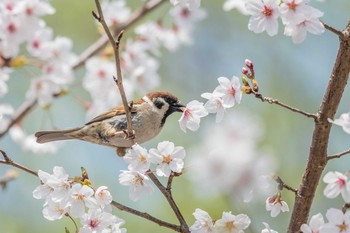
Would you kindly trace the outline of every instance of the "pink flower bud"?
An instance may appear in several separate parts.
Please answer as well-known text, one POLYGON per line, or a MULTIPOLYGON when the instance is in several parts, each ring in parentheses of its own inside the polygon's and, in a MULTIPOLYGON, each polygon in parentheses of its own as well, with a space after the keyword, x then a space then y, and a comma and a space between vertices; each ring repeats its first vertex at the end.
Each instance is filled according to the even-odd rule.
POLYGON ((249 69, 253 69, 253 62, 251 60, 247 59, 245 59, 245 63, 246 65, 249 69))
POLYGON ((242 68, 242 72, 244 75, 248 75, 249 73, 248 69, 244 67, 242 68))

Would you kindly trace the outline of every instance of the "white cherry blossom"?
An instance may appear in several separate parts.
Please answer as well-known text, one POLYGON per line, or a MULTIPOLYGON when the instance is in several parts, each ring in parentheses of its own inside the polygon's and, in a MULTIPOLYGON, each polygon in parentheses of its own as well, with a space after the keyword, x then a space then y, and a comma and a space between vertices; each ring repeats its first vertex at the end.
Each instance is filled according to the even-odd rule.
POLYGON ((223 212, 222 217, 222 218, 216 221, 214 225, 216 233, 241 233, 249 226, 251 222, 250 218, 246 215, 244 214, 234 215, 230 212, 223 212))
POLYGON ((175 147, 174 143, 167 141, 163 141, 158 144, 157 149, 152 148, 149 152, 150 152, 150 160, 154 163, 158 165, 156 171, 156 172, 158 176, 162 176, 169 177, 171 172, 172 171, 178 173, 182 171, 184 164, 185 151, 183 147, 177 146, 175 147))
POLYGON ((320 230, 323 226, 325 224, 324 219, 321 213, 319 213, 317 214, 312 216, 310 220, 309 225, 303 223, 300 229, 303 233, 313 233, 320 232, 320 230))
POLYGON ((276 194, 267 198, 266 203, 266 210, 269 211, 270 211, 271 217, 275 217, 279 215, 281 211, 284 212, 288 212, 289 210, 289 208, 286 202, 282 200, 280 194, 276 194))
POLYGON ((191 233, 214 233, 214 226, 213 221, 209 214, 201 209, 197 208, 193 214, 196 220, 195 222, 189 229, 191 233))
POLYGON ((148 151, 144 148, 137 144, 134 144, 131 149, 129 149, 123 158, 125 162, 129 164, 128 169, 131 170, 143 172, 147 171, 150 167, 150 160, 148 151))
POLYGON ((346 211, 344 214, 341 210, 333 208, 332 208, 327 210, 326 217, 327 218, 329 222, 322 226, 320 230, 320 233, 350 233, 350 211, 346 211))
POLYGON ((192 131, 197 131, 200 125, 200 118, 207 116, 208 114, 202 103, 196 100, 193 100, 187 104, 185 109, 180 119, 179 120, 180 127, 185 133, 187 128, 191 130, 192 131))
POLYGON ((333 172, 329 172, 323 177, 323 181, 328 184, 327 185, 324 190, 324 195, 328 198, 335 198, 340 194, 341 194, 345 202, 350 202, 350 184, 348 181, 348 177, 340 172, 335 171, 333 172))
POLYGON ((242 92, 241 91, 239 78, 235 76, 233 76, 231 80, 225 77, 220 77, 219 76, 218 81, 220 85, 213 91, 219 93, 223 96, 222 97, 223 103, 222 103, 225 108, 229 108, 234 106, 236 103, 239 104, 241 100, 242 96, 242 92))
POLYGON ((350 111, 349 113, 345 113, 341 114, 341 115, 338 119, 332 120, 333 119, 328 119, 329 122, 342 127, 342 128, 346 133, 350 134, 350 111))
POLYGON ((150 183, 149 178, 144 174, 137 171, 121 171, 121 173, 119 176, 119 180, 120 184, 127 186, 131 186, 129 188, 129 198, 134 201, 137 201, 140 197, 143 192, 148 192, 150 195, 153 191, 153 188, 150 183))

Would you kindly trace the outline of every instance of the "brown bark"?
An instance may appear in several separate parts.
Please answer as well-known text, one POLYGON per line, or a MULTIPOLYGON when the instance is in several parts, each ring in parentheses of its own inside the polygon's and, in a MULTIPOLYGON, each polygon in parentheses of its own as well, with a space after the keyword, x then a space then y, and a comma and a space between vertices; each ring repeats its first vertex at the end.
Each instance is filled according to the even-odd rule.
POLYGON ((315 125, 306 168, 296 196, 292 214, 288 231, 290 233, 300 232, 300 226, 307 221, 310 210, 315 193, 317 187, 322 173, 327 163, 327 150, 331 125, 327 119, 329 118, 333 119, 340 102, 349 77, 350 65, 350 22, 343 32, 343 36, 340 36, 340 43, 336 59, 328 84, 325 94, 315 121, 315 125))

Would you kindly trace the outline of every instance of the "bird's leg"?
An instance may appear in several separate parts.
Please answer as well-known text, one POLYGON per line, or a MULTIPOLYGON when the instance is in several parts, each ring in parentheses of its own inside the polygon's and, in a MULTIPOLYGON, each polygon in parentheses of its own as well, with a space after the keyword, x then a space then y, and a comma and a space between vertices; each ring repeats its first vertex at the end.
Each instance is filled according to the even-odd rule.
POLYGON ((123 130, 124 135, 125 133, 124 139, 133 140, 136 138, 135 131, 134 129, 132 133, 133 134, 128 134, 130 133, 126 130, 123 130))

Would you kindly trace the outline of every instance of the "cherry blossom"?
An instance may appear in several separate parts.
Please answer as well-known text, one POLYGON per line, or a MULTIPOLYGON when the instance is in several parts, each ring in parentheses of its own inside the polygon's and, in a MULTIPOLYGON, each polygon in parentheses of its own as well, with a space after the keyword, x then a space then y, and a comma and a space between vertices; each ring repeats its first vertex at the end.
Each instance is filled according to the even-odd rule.
POLYGON ((171 9, 169 13, 173 18, 174 24, 179 28, 189 31, 193 30, 194 24, 195 23, 205 18, 206 16, 206 12, 202 9, 199 8, 197 9, 190 10, 186 7, 180 6, 176 6, 171 9))
POLYGON ((223 104, 223 94, 222 94, 218 92, 213 92, 215 93, 204 93, 200 96, 208 100, 205 104, 204 106, 208 113, 216 113, 216 121, 217 123, 221 122, 224 116, 225 110, 225 108, 223 104))
POLYGON ((84 214, 81 218, 81 221, 84 227, 80 228, 79 233, 95 233, 104 232, 104 230, 109 228, 110 226, 115 224, 117 222, 117 218, 113 215, 109 213, 105 212, 104 212, 100 209, 91 209, 93 210, 89 210, 89 212, 84 214))
POLYGON ((189 229, 191 233, 214 233, 214 226, 213 221, 209 214, 206 212, 198 208, 197 208, 193 214, 196 220, 195 222, 189 229))
POLYGON ((229 108, 233 107, 236 103, 239 104, 241 100, 242 96, 242 92, 241 91, 239 78, 235 76, 233 76, 231 80, 225 77, 220 77, 219 76, 218 81, 220 85, 213 91, 222 95, 222 96, 223 104, 222 102, 223 107, 228 108, 229 108))
POLYGON ((289 210, 289 208, 286 202, 282 200, 280 193, 275 195, 271 196, 266 199, 266 210, 269 211, 270 211, 271 217, 275 217, 279 215, 281 211, 284 212, 288 212, 289 210))
POLYGON ((50 198, 48 198, 46 202, 42 211, 44 218, 45 218, 51 221, 60 219, 66 215, 69 211, 71 204, 65 200, 63 201, 54 201, 50 198))
POLYGON ((266 31, 268 35, 273 36, 277 34, 278 30, 278 24, 279 10, 278 8, 279 0, 264 0, 260 1, 248 2, 246 6, 248 12, 251 16, 248 25, 248 29, 256 33, 260 33, 266 31))
POLYGON ((323 225, 320 229, 320 233, 349 233, 350 231, 350 211, 346 211, 344 214, 341 210, 338 209, 332 208, 327 210, 326 217, 327 218, 329 222, 323 225))
POLYGON ((74 217, 82 217, 85 212, 85 207, 93 208, 97 205, 96 201, 93 197, 94 193, 93 189, 86 185, 82 185, 78 183, 73 185, 70 191, 70 198, 69 202, 71 203, 71 207, 69 213, 71 215, 74 217))
POLYGON ((348 177, 345 175, 339 172, 335 171, 336 172, 329 172, 323 177, 323 181, 328 184, 324 190, 324 195, 328 198, 334 198, 341 194, 345 202, 350 202, 350 183, 348 183, 348 177))
POLYGON ((129 169, 130 170, 144 172, 148 170, 150 167, 150 158, 149 154, 146 149, 137 144, 134 144, 131 149, 127 151, 127 152, 123 158, 125 162, 126 162, 130 165, 128 167, 129 169))
POLYGON ((137 171, 121 171, 121 173, 119 176, 119 180, 120 184, 127 186, 131 186, 129 188, 129 198, 134 201, 137 201, 140 197, 143 191, 144 192, 148 192, 149 194, 153 192, 153 188, 150 183, 149 178, 144 174, 137 171))
POLYGON ((108 26, 116 26, 127 21, 130 17, 131 11, 126 5, 125 1, 123 0, 113 1, 109 0, 105 0, 101 3, 101 7, 104 14, 104 17, 108 26), (115 13, 118 12, 118 14, 115 13))
POLYGON ((317 214, 312 216, 310 220, 309 225, 303 223, 300 229, 303 233, 313 233, 320 232, 320 230, 324 224, 324 220, 322 214, 320 213, 317 214))
POLYGON ((185 133, 187 128, 193 131, 194 131, 198 130, 200 123, 200 118, 204 117, 208 115, 208 113, 205 109, 202 103, 196 100, 193 100, 187 104, 185 109, 180 119, 179 120, 180 127, 185 133))
POLYGON ((108 205, 112 202, 112 197, 106 186, 100 186, 100 187, 96 189, 94 196, 98 205, 103 208, 104 207, 108 205))
POLYGON ((350 134, 350 111, 349 113, 345 113, 341 114, 341 116, 337 119, 334 120, 328 119, 329 122, 342 127, 342 128, 346 133, 350 134))
POLYGON ((174 6, 178 5, 187 7, 190 10, 194 10, 200 7, 201 1, 202 0, 170 0, 170 3, 174 5, 174 6))
POLYGON ((177 146, 175 147, 174 143, 167 141, 163 141, 158 144, 157 149, 152 148, 149 152, 150 152, 150 159, 153 163, 158 164, 156 171, 156 172, 158 176, 162 176, 169 177, 171 172, 172 171, 178 173, 182 171, 184 164, 185 151, 183 147, 177 146))
POLYGON ((244 214, 240 214, 236 216, 232 214, 230 213, 232 212, 223 212, 222 217, 222 218, 216 221, 214 225, 216 233, 240 233, 249 226, 251 222, 250 218, 246 215, 244 214))
POLYGON ((226 0, 223 6, 224 11, 229 11, 233 9, 237 9, 241 14, 248 15, 248 12, 246 8, 246 3, 248 2, 252 2, 255 0, 226 0))
POLYGON ((263 225, 266 227, 260 232, 263 233, 278 233, 278 232, 270 228, 269 224, 268 224, 264 222, 263 221, 263 225))

